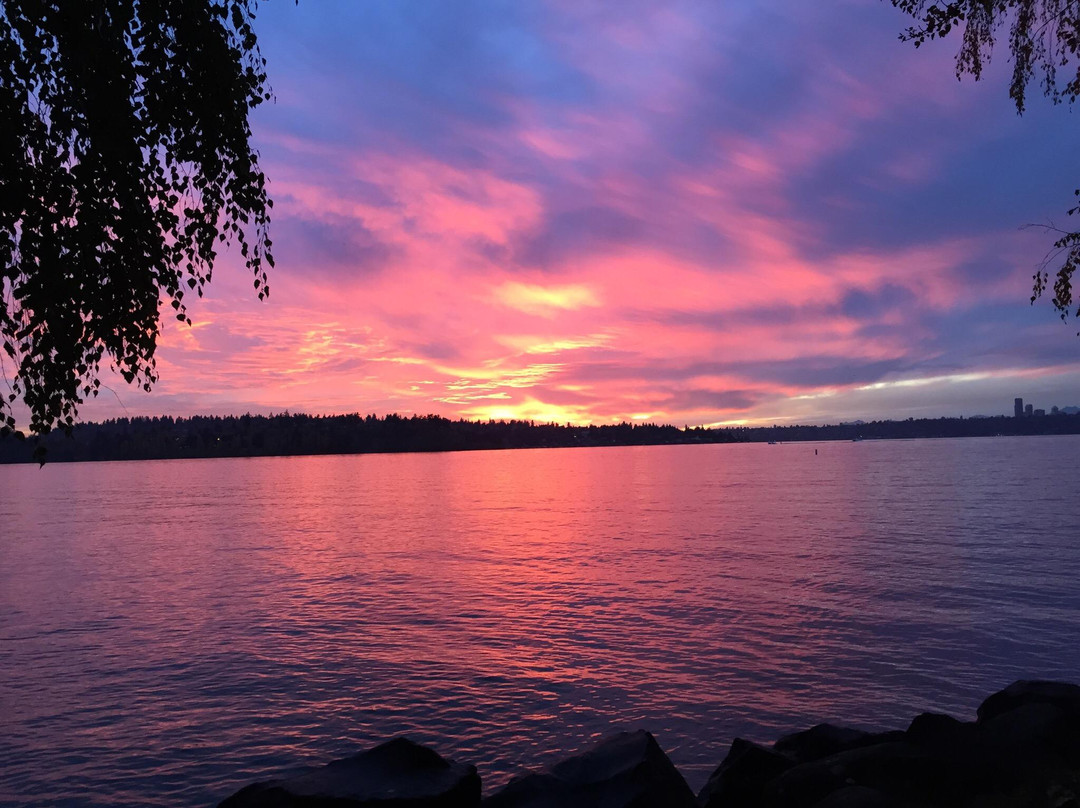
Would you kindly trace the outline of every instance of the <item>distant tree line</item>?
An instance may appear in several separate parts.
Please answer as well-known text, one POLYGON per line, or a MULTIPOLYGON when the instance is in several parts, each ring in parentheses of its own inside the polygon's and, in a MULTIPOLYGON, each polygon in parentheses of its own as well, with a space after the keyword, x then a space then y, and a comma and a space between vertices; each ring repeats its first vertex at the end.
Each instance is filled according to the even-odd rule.
POLYGON ((124 418, 76 425, 69 435, 56 431, 38 439, 0 438, 0 463, 32 462, 43 457, 49 462, 373 453, 385 453, 601 446, 851 440, 1053 434, 1080 434, 1080 415, 1057 414, 1018 419, 1010 417, 918 419, 818 426, 802 425, 761 427, 681 428, 671 425, 623 423, 608 425, 575 426, 519 420, 501 421, 451 420, 440 416, 358 415, 313 416, 288 413, 265 415, 124 418))

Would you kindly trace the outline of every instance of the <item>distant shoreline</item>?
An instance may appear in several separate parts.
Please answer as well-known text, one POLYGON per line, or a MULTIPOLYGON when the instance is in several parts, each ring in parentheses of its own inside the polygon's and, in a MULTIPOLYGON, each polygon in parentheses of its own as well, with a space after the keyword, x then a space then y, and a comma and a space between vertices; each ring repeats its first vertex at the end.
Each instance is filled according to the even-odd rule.
POLYGON ((631 424, 579 426, 517 421, 455 421, 437 416, 316 416, 287 414, 271 415, 128 418, 76 425, 70 436, 58 431, 41 438, 17 439, 12 436, 0 438, 0 464, 38 463, 41 448, 48 463, 108 461, 417 453, 511 449, 755 443, 780 443, 1080 434, 1080 415, 1062 414, 1021 417, 950 418, 860 422, 821 426, 801 425, 761 427, 679 428, 671 425, 631 424))

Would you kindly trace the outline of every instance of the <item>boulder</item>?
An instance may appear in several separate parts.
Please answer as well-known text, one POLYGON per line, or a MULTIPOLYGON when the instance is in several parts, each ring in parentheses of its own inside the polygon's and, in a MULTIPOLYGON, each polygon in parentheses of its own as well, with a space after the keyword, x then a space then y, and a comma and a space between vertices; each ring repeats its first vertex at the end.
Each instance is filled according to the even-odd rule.
POLYGON ((844 787, 835 791, 812 807, 815 808, 907 808, 907 804, 901 802, 894 797, 874 789, 856 785, 844 787))
POLYGON ((955 750, 959 748, 967 748, 980 743, 981 736, 979 727, 974 722, 962 722, 948 715, 928 712, 918 715, 910 724, 905 734, 906 740, 925 747, 937 750, 955 750))
MULTIPOLYGON (((783 774, 764 790, 764 804, 770 808, 799 808, 816 805, 840 790, 857 785, 887 795, 897 804, 948 806, 960 805, 973 786, 968 769, 947 758, 907 742, 887 742, 857 748, 796 766, 783 774)), ((855 800, 857 794, 853 793, 843 798, 855 800)))
POLYGON ((1006 688, 988 697, 977 710, 978 722, 983 723, 1026 704, 1049 704, 1074 719, 1080 719, 1080 685, 1051 681, 1019 680, 1006 688))
POLYGON ((753 808, 760 805, 764 788, 781 774, 794 766, 796 761, 776 751, 737 737, 733 742, 726 757, 712 774, 698 796, 698 803, 705 808, 720 808, 724 806, 742 806, 753 808))
POLYGON ((1080 776, 1080 686, 1063 682, 1020 680, 987 698, 978 709, 978 725, 987 757, 993 760, 1000 778, 1009 786, 1040 789, 1047 783, 1061 776, 1080 776))
POLYGON ((784 736, 774 743, 775 750, 792 758, 801 763, 813 761, 852 749, 901 739, 902 733, 897 732, 875 733, 823 723, 806 730, 784 736))
POLYGON ((842 772, 836 770, 824 761, 810 761, 796 766, 783 773, 764 788, 761 797, 761 804, 767 808, 808 808, 815 805, 836 791, 850 784, 845 778, 842 772))
POLYGON ((1080 723, 1054 704, 1046 702, 1031 702, 997 715, 981 724, 982 735, 987 746, 999 757, 1019 767, 1034 766, 1041 768, 1048 764, 1080 764, 1080 723))
POLYGON ((973 722, 962 722, 948 715, 933 713, 923 713, 913 720, 906 733, 907 740, 928 753, 947 762, 952 767, 953 779, 973 794, 1010 788, 1017 778, 1012 761, 1008 755, 1003 755, 988 742, 983 728, 973 722))
POLYGON ((397 738, 365 752, 283 779, 251 784, 220 803, 219 808, 386 808, 474 808, 480 804, 481 783, 475 766, 448 761, 433 750, 403 738, 397 738))
POLYGON ((591 750, 558 763, 544 773, 531 774, 517 778, 499 792, 483 801, 484 808, 659 808, 696 808, 695 798, 685 781, 652 736, 644 731, 619 734, 603 741, 591 750))
POLYGON ((954 760, 913 744, 894 742, 860 748, 839 754, 830 760, 836 771, 845 779, 855 784, 874 789, 902 800, 923 804, 950 806, 959 804, 961 798, 969 792, 972 782, 966 769, 958 766, 954 760))

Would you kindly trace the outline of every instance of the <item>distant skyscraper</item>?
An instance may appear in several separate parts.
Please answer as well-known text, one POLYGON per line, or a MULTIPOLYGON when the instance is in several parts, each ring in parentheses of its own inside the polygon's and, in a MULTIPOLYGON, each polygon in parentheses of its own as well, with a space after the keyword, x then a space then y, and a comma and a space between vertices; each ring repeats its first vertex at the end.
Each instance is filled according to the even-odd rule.
POLYGON ((1016 418, 1021 418, 1024 414, 1024 406, 1022 398, 1016 398, 1014 402, 1014 414, 1016 418))
POLYGON ((1029 417, 1033 417, 1033 404, 1027 404, 1024 408, 1024 412, 1025 416, 1029 417))

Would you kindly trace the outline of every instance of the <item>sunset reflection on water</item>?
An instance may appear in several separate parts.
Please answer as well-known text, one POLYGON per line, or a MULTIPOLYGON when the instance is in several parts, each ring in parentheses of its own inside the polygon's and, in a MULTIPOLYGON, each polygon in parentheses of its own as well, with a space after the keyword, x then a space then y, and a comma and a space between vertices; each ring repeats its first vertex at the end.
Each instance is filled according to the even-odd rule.
POLYGON ((823 719, 872 727, 901 725, 924 708, 970 714, 981 697, 1018 676, 1069 678, 1080 668, 1080 604, 1073 591, 1080 565, 1074 527, 1080 482, 1062 472, 1080 448, 1079 439, 1021 439, 843 444, 810 445, 665 447, 261 459, 0 467, 0 705, 0 802, 55 801, 72 792, 112 804, 206 804, 279 767, 326 760, 403 732, 478 765, 488 786, 619 728, 648 727, 697 788, 737 734, 763 740, 823 719))

